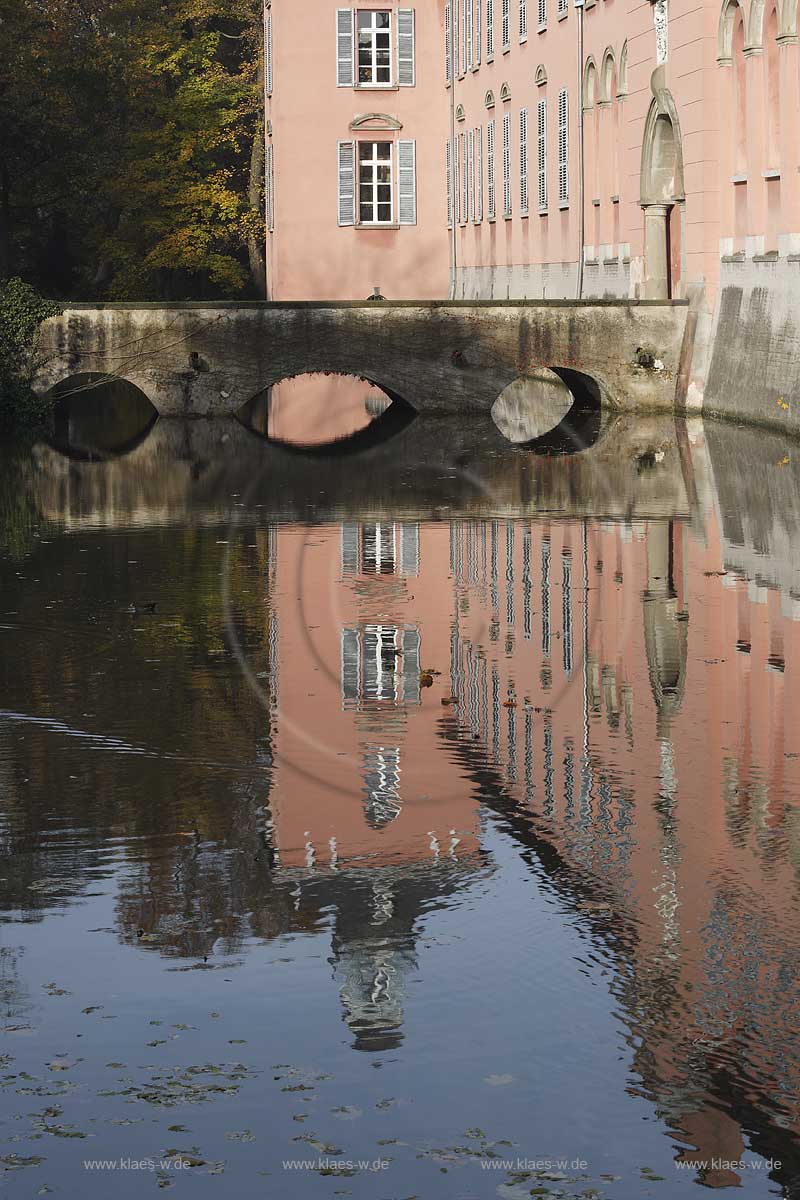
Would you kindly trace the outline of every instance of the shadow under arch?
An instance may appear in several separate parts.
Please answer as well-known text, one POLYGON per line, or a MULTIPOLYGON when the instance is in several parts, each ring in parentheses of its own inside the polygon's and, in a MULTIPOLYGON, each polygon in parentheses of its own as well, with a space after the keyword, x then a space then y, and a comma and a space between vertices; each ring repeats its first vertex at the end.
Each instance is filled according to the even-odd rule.
POLYGON ((106 374, 86 372, 71 376, 59 382, 50 392, 53 408, 49 429, 43 440, 56 452, 75 462, 103 462, 127 456, 140 447, 149 436, 159 418, 158 412, 147 396, 138 386, 123 378, 110 379, 106 374))
POLYGON ((563 456, 581 453, 597 444, 604 426, 604 420, 601 389, 596 380, 580 372, 568 368, 552 367, 551 371, 563 382, 573 398, 573 404, 555 427, 545 433, 526 442, 518 443, 516 448, 548 456, 563 456))
MULTIPOLYGON (((253 401, 244 406, 236 418, 251 435, 286 455, 306 459, 335 459, 355 456, 387 442, 404 430, 418 418, 418 412, 413 406, 386 386, 364 377, 364 381, 381 390, 390 400, 389 406, 362 429, 349 435, 320 444, 292 442, 273 437, 261 432, 240 415, 253 401)), ((299 378, 303 372, 299 372, 289 378, 299 378)))

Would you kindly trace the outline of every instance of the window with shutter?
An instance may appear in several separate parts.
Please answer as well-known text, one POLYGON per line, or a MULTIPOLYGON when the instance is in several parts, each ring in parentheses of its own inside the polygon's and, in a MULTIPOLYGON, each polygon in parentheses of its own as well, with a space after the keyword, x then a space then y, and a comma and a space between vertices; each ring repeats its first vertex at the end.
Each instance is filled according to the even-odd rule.
POLYGON ((392 12, 388 10, 357 10, 356 17, 358 68, 357 85, 371 87, 391 87, 393 82, 392 61, 392 12))
POLYGON ((476 155, 476 221, 479 223, 483 221, 483 183, 484 179, 483 170, 483 130, 480 125, 475 131, 476 155))
POLYGON ((467 69, 471 69, 473 62, 473 0, 465 0, 466 63, 467 69))
POLYGON ((494 220, 496 216, 495 156, 495 123, 493 119, 488 123, 487 130, 487 215, 489 220, 494 220))
POLYGON ((397 16, 398 71, 397 82, 400 87, 415 87, 415 11, 411 9, 398 9, 397 16))
POLYGON ((511 172, 510 168, 511 162, 510 144, 511 140, 511 115, 507 112, 503 118, 503 144, 502 148, 503 166, 503 216, 510 216, 512 211, 511 184, 511 172))
POLYGON ((546 0, 538 0, 538 29, 540 31, 546 28, 547 20, 546 0))
POLYGON ((559 204, 568 204, 569 198, 569 117, 568 94, 567 89, 562 89, 559 94, 558 109, 558 164, 559 186, 559 204))
POLYGON ((272 14, 269 8, 266 13, 265 24, 265 84, 267 96, 271 96, 273 91, 273 33, 272 14))
POLYGON ((392 142, 370 142, 360 141, 358 145, 359 199, 359 223, 363 225, 379 225, 392 224, 394 219, 392 176, 392 142))
POLYGON ((415 225, 417 221, 416 168, 416 144, 414 140, 402 140, 397 143, 398 167, 398 205, 399 225, 415 225))
POLYGON ((520 198, 521 214, 526 217, 529 211, 528 188, 528 109, 522 109, 520 113, 520 198))
POLYGON ((480 66, 482 49, 482 22, 483 0, 474 0, 474 66, 480 66))
POLYGON ((460 152, 462 177, 461 186, 461 211, 460 215, 462 224, 466 223, 468 219, 468 169, 466 147, 466 136, 463 132, 460 136, 461 144, 461 154, 460 152))
POLYGON ((487 61, 492 61, 494 54, 494 0, 486 0, 486 47, 487 61))
POLYGON ((446 79, 448 82, 452 82, 453 73, 452 70, 452 6, 449 0, 445 7, 445 40, 446 44, 445 49, 446 79))
POLYGON ((559 17, 563 16, 567 14, 569 9, 569 0, 558 0, 557 8, 557 12, 559 17))
POLYGON ((519 38, 520 42, 524 42, 527 38, 528 29, 527 16, 527 0, 519 0, 519 38))
POLYGON ((352 87, 354 82, 354 12, 350 9, 338 9, 336 14, 337 32, 337 87, 352 87))
POLYGON ((467 11, 469 0, 460 0, 460 74, 465 75, 467 68, 467 11))
POLYGON ((475 183, 474 134, 473 129, 468 132, 468 188, 469 192, 468 203, 468 219, 474 222, 475 214, 475 183))
POLYGON ((446 146, 447 199, 447 220, 448 228, 452 228, 453 220, 453 164, 452 141, 448 139, 446 146))
POLYGON ((350 226, 355 224, 355 143, 351 141, 340 141, 338 145, 338 225, 343 226, 350 226))
POLYGON ((265 206, 266 210, 267 227, 270 232, 274 231, 275 226, 274 221, 274 148, 271 142, 266 149, 266 202, 265 206))
POLYGON ((540 212, 546 211, 548 199, 547 190, 547 102, 545 97, 538 101, 538 206, 540 212))
POLYGON ((505 51, 510 45, 510 0, 502 0, 502 28, 501 32, 502 47, 505 51))
POLYGON ((461 219, 460 206, 460 135, 457 134, 454 139, 453 152, 454 159, 453 170, 453 182, 454 194, 453 198, 454 210, 454 218, 456 223, 460 223, 461 219))

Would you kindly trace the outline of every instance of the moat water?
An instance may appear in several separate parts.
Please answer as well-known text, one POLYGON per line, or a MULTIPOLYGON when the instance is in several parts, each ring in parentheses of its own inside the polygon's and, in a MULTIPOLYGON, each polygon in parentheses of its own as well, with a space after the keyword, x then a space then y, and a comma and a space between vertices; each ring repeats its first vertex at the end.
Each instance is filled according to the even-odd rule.
POLYGON ((759 1196, 800 1196, 800 448, 776 434, 671 418, 603 420, 581 444, 528 445, 512 412, 504 439, 491 421, 388 420, 373 397, 368 421, 346 419, 347 440, 329 447, 251 412, 251 423, 156 420, 126 397, 100 406, 94 397, 57 420, 52 437, 0 454, 0 1183, 8 1196, 138 1197, 164 1187, 178 1195, 385 1200, 691 1197, 698 1184, 759 1196))

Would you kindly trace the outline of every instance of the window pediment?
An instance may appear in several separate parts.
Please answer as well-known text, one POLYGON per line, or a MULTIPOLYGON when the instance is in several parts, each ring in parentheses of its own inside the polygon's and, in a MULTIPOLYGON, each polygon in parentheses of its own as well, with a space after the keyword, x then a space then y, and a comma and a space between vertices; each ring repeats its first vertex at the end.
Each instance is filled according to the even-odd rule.
POLYGON ((402 124, 397 118, 385 113, 358 114, 349 125, 351 131, 398 131, 403 128, 402 124))

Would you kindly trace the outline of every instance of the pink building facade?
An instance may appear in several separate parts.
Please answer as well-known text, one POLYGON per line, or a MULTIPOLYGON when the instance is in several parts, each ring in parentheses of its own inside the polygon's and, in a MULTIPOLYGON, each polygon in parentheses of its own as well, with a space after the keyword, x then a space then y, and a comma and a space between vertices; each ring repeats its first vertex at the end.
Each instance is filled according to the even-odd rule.
POLYGON ((626 298, 695 298, 710 319, 725 288, 769 293, 774 327, 789 311, 800 265, 800 139, 798 135, 800 72, 796 0, 594 0, 577 8, 573 0, 432 0, 408 9, 391 0, 361 0, 346 8, 325 0, 269 0, 267 8, 268 257, 272 300, 365 299, 377 285, 387 299, 626 298))

